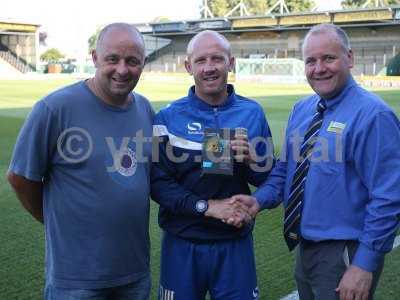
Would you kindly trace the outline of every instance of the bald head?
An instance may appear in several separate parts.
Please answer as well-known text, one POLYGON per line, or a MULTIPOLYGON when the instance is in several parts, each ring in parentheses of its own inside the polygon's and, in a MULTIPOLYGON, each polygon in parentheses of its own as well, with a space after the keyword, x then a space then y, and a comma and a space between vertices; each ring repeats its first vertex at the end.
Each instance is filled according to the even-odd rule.
POLYGON ((92 51, 92 57, 96 72, 93 79, 92 90, 105 102, 112 105, 121 106, 125 106, 129 101, 131 92, 136 86, 143 70, 145 59, 145 55, 143 38, 139 31, 134 27, 125 23, 114 23, 103 28, 99 35, 97 42, 96 49, 92 51))
POLYGON ((219 105, 223 103, 227 96, 227 87, 228 73, 234 68, 234 58, 231 54, 231 48, 227 39, 217 32, 206 30, 195 35, 190 41, 187 48, 187 57, 185 61, 185 67, 189 74, 193 76, 195 87, 195 92, 198 97, 210 105, 219 105))
POLYGON ((219 43, 229 56, 231 55, 231 47, 229 42, 224 36, 217 32, 209 30, 205 30, 195 35, 190 41, 187 47, 187 57, 190 57, 192 54, 194 49, 198 47, 198 45, 205 43, 209 43, 211 41, 219 43))
POLYGON ((333 38, 337 40, 345 52, 349 51, 351 49, 349 40, 348 36, 345 31, 338 26, 335 25, 330 23, 324 23, 312 27, 307 33, 304 39, 303 46, 303 54, 307 42, 308 40, 311 35, 324 34, 328 34, 332 35, 333 38))
POLYGON ((135 26, 125 23, 113 23, 104 27, 100 32, 98 38, 96 42, 96 52, 98 53, 102 51, 104 41, 115 32, 123 32, 132 36, 132 37, 138 44, 143 50, 144 53, 145 47, 144 40, 142 35, 135 26))

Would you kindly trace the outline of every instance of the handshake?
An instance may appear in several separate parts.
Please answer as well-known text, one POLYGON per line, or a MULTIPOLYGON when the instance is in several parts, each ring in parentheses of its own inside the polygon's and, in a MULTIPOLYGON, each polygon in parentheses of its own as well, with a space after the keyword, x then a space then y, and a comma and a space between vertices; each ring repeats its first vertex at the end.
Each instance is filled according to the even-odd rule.
POLYGON ((239 228, 252 221, 256 216, 260 209, 260 207, 257 201, 254 197, 247 195, 236 195, 229 198, 218 200, 212 200, 212 199, 208 201, 208 208, 205 214, 206 217, 210 217, 214 218, 219 219, 225 223, 239 228))

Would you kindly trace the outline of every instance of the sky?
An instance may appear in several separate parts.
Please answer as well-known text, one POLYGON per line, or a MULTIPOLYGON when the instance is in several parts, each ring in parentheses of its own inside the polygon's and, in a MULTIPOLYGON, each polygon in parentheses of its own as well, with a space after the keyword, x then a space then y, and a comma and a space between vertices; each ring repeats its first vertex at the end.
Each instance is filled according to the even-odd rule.
MULTIPOLYGON (((157 17, 163 16, 173 20, 185 20, 198 19, 200 15, 199 8, 204 0, 98 0, 93 1, 87 0, 71 0, 67 1, 47 0, 7 0, 1 4, 0 15, 0 20, 5 20, 9 19, 13 20, 29 22, 42 25, 39 31, 46 31, 48 35, 48 41, 49 46, 57 48, 68 55, 74 56, 78 56, 87 51, 87 39, 95 32, 97 28, 105 24, 117 21, 133 23, 140 23, 151 22, 157 17)), ((320 10, 334 10, 340 8, 340 0, 313 0, 319 4, 320 10)))

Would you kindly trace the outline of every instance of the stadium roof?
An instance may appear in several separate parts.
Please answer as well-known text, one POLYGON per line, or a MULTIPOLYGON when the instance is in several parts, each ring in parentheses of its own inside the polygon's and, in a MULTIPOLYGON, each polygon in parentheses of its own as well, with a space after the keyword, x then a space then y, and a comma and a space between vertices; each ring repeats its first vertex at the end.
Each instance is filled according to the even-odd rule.
POLYGON ((40 24, 36 24, 29 22, 25 22, 18 20, 12 19, 8 19, 0 18, 0 33, 5 32, 36 32, 39 27, 41 26, 40 24))
POLYGON ((360 9, 329 11, 320 12, 322 11, 288 14, 278 14, 259 16, 236 17, 222 18, 213 18, 193 20, 161 22, 156 23, 136 24, 139 30, 146 34, 150 34, 155 36, 184 35, 192 34, 205 29, 209 29, 224 32, 268 31, 278 31, 306 29, 316 24, 325 23, 334 23, 344 27, 377 26, 400 25, 400 6, 391 6, 391 7, 367 9, 360 9))

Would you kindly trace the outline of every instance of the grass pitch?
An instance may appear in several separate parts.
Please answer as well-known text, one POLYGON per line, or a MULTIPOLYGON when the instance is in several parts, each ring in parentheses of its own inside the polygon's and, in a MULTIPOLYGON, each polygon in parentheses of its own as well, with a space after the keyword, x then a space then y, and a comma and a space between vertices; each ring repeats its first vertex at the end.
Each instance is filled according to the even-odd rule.
MULTIPOLYGON (((0 299, 41 299, 44 280, 43 274, 44 266, 44 239, 42 226, 36 222, 24 211, 2 175, 0 183, 0 299)), ((257 219, 254 237, 259 285, 262 299, 278 299, 288 294, 296 288, 292 277, 293 255, 288 252, 281 235, 282 221, 282 209, 276 209, 260 214, 257 219)), ((0 81, 0 173, 5 175, 18 131, 33 103, 56 88, 74 82, 70 80, 38 80, 36 81, 0 81)), ((276 151, 279 151, 289 111, 295 102, 301 97, 311 93, 307 86, 277 86, 258 84, 240 84, 235 84, 237 93, 256 99, 263 107, 272 130, 276 151)), ((170 101, 186 94, 189 84, 187 79, 181 83, 171 82, 155 82, 147 79, 139 84, 137 91, 147 96, 152 102, 154 109, 158 110, 170 101)), ((397 249, 387 256, 386 264, 375 299, 398 299, 400 292, 398 277, 400 273, 400 251, 397 249)), ((150 232, 152 244, 151 261, 153 281, 153 286, 151 299, 156 299, 159 269, 160 241, 160 232, 157 222, 157 205, 152 202, 151 209, 150 232)), ((400 115, 400 90, 389 90, 378 92, 395 111, 400 115)))

